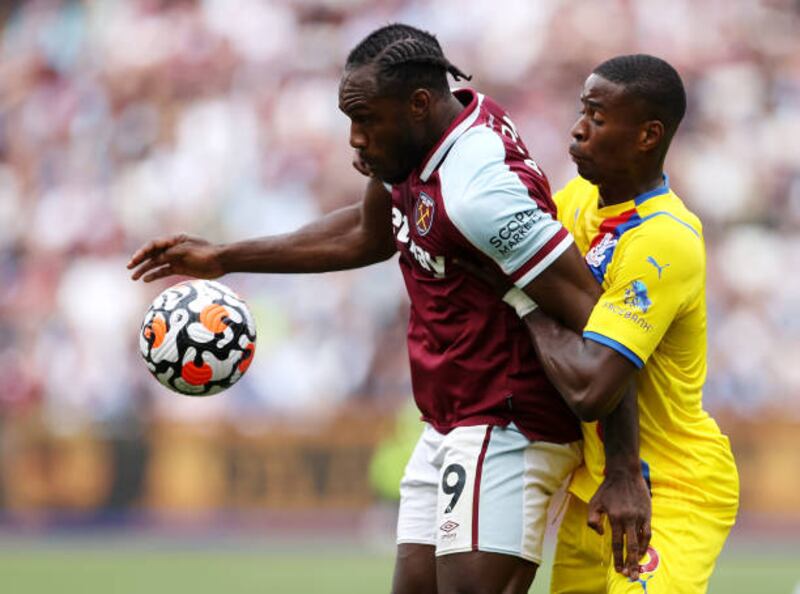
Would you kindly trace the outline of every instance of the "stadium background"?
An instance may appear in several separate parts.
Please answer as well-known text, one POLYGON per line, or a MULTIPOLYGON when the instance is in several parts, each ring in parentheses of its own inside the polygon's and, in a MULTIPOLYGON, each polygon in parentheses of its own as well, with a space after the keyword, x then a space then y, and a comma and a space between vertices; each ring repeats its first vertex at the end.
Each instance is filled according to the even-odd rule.
MULTIPOLYGON (((248 300, 259 325, 257 356, 247 376, 229 393, 203 400, 178 397, 160 388, 139 360, 135 339, 145 307, 163 286, 130 283, 124 265, 133 248, 156 235, 185 230, 218 242, 287 231, 359 197, 364 180, 350 168, 346 118, 337 111, 337 82, 347 51, 371 29, 391 21, 405 21, 436 33, 449 59, 474 77, 472 84, 506 106, 555 190, 574 173, 565 151, 582 81, 594 65, 613 54, 643 51, 663 56, 679 69, 688 88, 689 111, 666 162, 672 185, 704 221, 709 257, 709 373, 704 402, 731 438, 742 476, 742 512, 710 592, 800 593, 800 279, 794 270, 800 250, 800 2, 788 0, 557 1, 267 0, 6 0, 0 4, 0 589, 10 593, 67 592, 217 591, 240 592, 386 592, 391 569, 392 487, 418 427, 412 414, 404 335, 407 301, 395 261, 360 271, 307 277, 234 275, 224 280, 248 300)), ((546 591, 546 571, 533 590, 546 591)))

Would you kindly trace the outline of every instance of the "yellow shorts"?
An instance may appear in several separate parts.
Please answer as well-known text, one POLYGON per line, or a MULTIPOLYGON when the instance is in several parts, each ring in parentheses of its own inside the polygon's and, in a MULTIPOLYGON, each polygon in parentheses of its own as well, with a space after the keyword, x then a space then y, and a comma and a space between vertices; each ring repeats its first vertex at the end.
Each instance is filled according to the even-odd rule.
POLYGON ((551 583, 551 594, 705 594, 718 556, 733 525, 737 510, 735 506, 728 508, 706 508, 681 501, 653 500, 652 525, 652 537, 648 553, 640 562, 641 573, 638 580, 632 581, 614 570, 610 530, 606 524, 605 534, 601 536, 587 526, 588 505, 571 494, 568 505, 559 530, 551 583))

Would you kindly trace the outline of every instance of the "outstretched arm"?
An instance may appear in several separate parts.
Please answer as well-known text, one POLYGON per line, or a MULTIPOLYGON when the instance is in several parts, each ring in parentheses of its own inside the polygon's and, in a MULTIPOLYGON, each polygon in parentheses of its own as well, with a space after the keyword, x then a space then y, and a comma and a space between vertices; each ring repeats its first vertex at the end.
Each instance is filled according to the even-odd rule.
POLYGON ((388 259, 395 251, 391 222, 391 196, 379 180, 370 179, 362 202, 338 210, 292 233, 226 244, 215 245, 199 238, 181 235, 158 239, 150 242, 138 250, 128 263, 128 268, 134 270, 132 277, 135 281, 140 278, 147 282, 177 274, 206 278, 215 278, 230 272, 304 273, 333 271, 360 267, 388 259))

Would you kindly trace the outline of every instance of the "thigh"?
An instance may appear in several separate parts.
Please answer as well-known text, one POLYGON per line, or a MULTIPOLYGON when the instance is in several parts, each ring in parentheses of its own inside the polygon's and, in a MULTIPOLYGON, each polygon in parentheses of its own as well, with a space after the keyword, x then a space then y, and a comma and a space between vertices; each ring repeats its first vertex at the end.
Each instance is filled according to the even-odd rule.
POLYGON ((652 537, 648 552, 640 562, 640 578, 632 582, 614 571, 612 566, 608 574, 608 593, 614 594, 703 594, 707 591, 709 579, 735 519, 736 509, 714 509, 687 502, 660 499, 657 495, 653 497, 652 537))
POLYGON ((397 528, 397 544, 436 545, 436 510, 439 485, 440 469, 434 458, 445 436, 439 433, 430 426, 426 425, 409 460, 400 484, 400 499, 397 528))
POLYGON ((542 543, 550 499, 580 461, 579 444, 557 444, 542 442, 531 442, 512 425, 507 427, 489 426, 459 427, 447 435, 436 457, 441 469, 437 507, 436 534, 437 555, 441 555, 479 551, 517 556, 535 564, 541 563, 542 543))
POLYGON ((605 594, 608 569, 608 558, 607 553, 611 550, 607 535, 601 536, 587 526, 588 505, 573 495, 569 495, 567 506, 559 527, 550 588, 551 594, 605 594))
POLYGON ((436 457, 441 467, 437 515, 437 576, 440 592, 526 592, 541 560, 542 540, 546 525, 547 510, 551 496, 580 461, 580 447, 576 444, 531 443, 512 425, 508 427, 487 426, 459 427, 447 435, 436 457))
POLYGON ((443 555, 436 557, 436 572, 438 588, 438 594, 526 594, 534 579, 538 565, 519 557, 503 554, 476 551, 472 552, 443 555))
POLYGON ((392 585, 392 594, 437 594, 437 581, 435 547, 431 545, 413 544, 407 543, 398 545, 392 585))

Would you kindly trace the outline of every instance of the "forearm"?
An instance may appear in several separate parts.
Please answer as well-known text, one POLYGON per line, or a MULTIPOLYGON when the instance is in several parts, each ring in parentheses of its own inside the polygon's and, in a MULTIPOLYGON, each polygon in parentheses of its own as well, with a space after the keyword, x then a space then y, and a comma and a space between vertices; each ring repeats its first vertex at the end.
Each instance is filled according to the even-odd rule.
POLYGON ((523 318, 528 329, 537 354, 547 376, 576 415, 584 421, 590 421, 605 417, 616 407, 622 396, 622 390, 607 382, 609 375, 602 372, 602 366, 597 356, 596 344, 590 342, 537 309, 523 318))
POLYGON ((219 246, 219 259, 226 273, 235 272, 292 273, 314 273, 350 269, 364 266, 384 260, 393 254, 394 246, 385 239, 390 236, 390 227, 385 234, 377 233, 370 234, 363 226, 361 209, 355 205, 336 211, 291 233, 227 244, 219 246))
POLYGON ((639 455, 639 421, 637 397, 635 381, 631 381, 625 389, 621 400, 616 408, 602 420, 604 451, 605 451, 607 472, 632 472, 638 474, 641 469, 639 455))

